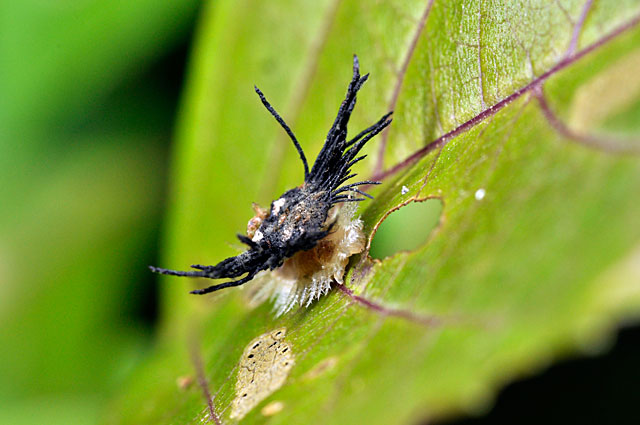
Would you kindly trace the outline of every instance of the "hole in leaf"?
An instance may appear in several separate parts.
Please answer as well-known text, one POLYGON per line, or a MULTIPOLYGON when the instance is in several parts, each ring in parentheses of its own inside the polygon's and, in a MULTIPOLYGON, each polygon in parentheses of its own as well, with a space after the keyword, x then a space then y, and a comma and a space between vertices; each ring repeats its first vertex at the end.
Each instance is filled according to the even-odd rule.
POLYGON ((383 259, 401 251, 412 251, 424 244, 432 231, 439 223, 443 205, 440 199, 433 198, 420 202, 412 202, 391 213, 379 226, 372 241, 369 254, 372 258, 383 259))

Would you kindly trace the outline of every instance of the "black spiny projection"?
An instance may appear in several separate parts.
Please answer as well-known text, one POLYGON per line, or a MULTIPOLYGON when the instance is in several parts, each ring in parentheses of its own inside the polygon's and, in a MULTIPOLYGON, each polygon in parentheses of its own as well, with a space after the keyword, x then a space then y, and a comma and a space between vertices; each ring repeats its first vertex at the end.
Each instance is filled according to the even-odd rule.
POLYGON ((288 134, 296 148, 304 166, 305 179, 302 185, 287 191, 271 204, 269 212, 257 209, 258 214, 250 223, 253 227, 248 236, 238 234, 238 239, 248 246, 248 250, 234 257, 230 257, 213 266, 192 265, 193 271, 176 271, 150 266, 151 271, 167 275, 221 279, 235 279, 193 291, 192 294, 205 294, 229 287, 241 285, 253 279, 258 272, 269 269, 273 271, 298 252, 312 249, 331 232, 335 221, 335 215, 330 215, 330 211, 336 204, 361 201, 370 196, 357 188, 362 185, 380 183, 373 181, 360 181, 348 184, 344 184, 357 175, 350 173, 351 167, 366 157, 357 155, 367 142, 391 123, 390 112, 383 116, 380 120, 347 141, 347 125, 355 105, 357 93, 368 78, 368 74, 360 77, 358 57, 354 55, 352 80, 323 146, 313 166, 310 170, 304 153, 293 132, 269 103, 259 89, 255 89, 263 104, 288 134))

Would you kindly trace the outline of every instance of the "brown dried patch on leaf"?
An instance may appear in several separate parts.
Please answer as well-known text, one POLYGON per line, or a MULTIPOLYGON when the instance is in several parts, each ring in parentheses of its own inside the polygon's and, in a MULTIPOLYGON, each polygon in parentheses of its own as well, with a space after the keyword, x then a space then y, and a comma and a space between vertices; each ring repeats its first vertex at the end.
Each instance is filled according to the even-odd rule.
POLYGON ((331 370, 336 366, 338 362, 338 358, 334 355, 323 360, 318 363, 311 369, 302 377, 306 380, 312 380, 327 372, 331 370))
POLYGON ((230 417, 234 419, 241 419, 259 403, 282 386, 294 364, 294 358, 291 348, 284 340, 286 329, 280 328, 257 337, 248 344, 243 353, 239 363, 237 380, 235 388, 236 396, 232 403, 232 411, 230 417))

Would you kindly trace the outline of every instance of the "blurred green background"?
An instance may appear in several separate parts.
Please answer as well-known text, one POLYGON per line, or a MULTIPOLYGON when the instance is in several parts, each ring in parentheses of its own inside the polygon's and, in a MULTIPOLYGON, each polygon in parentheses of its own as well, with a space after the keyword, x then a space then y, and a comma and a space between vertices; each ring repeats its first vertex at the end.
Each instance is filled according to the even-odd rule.
MULTIPOLYGON (((0 257, 0 424, 88 424, 98 422, 109 400, 133 368, 152 350, 158 315, 156 279, 145 267, 156 262, 168 184, 167 179, 172 136, 190 45, 200 6, 196 1, 142 0, 127 2, 25 0, 20 2, 0 1, 0 257)), ((595 364, 573 363, 547 373, 544 383, 537 381, 516 394, 521 401, 570 391, 578 404, 597 397, 617 411, 634 405, 628 395, 605 391, 633 378, 638 351, 638 331, 627 331, 625 345, 595 364), (600 369, 606 364, 607 377, 585 382, 574 379, 600 369), (558 382, 574 382, 576 386, 558 387, 558 382)), ((507 402, 517 411, 519 406, 511 397, 507 402)))
POLYGON ((155 278, 145 269, 156 257, 166 189, 166 174, 174 120, 182 83, 182 75, 199 5, 197 1, 31 1, 2 1, 0 7, 0 249, 0 424, 95 424, 107 399, 151 347, 157 310, 155 278))

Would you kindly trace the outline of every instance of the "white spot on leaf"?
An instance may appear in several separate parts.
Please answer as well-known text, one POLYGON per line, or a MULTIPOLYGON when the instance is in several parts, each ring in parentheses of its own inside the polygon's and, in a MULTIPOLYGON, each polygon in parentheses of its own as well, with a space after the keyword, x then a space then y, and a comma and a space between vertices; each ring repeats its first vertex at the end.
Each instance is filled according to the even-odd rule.
POLYGON ((269 403, 261 409, 261 414, 264 416, 272 416, 280 412, 284 409, 285 404, 281 401, 274 401, 269 403))
POLYGON ((482 189, 478 189, 475 193, 475 199, 479 201, 480 200, 481 200, 485 197, 486 193, 485 189, 481 188, 482 189))

